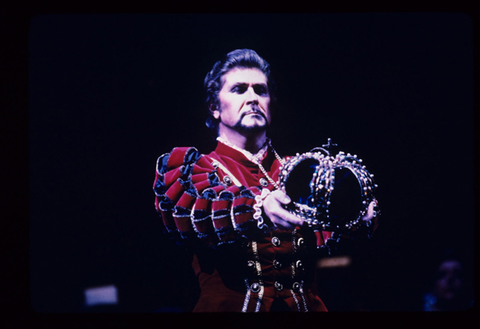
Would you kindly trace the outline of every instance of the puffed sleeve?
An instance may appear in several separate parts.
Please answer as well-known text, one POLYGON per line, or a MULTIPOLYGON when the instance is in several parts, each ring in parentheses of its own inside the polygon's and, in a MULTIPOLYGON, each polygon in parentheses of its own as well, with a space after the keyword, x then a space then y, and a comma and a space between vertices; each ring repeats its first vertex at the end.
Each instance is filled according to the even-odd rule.
POLYGON ((255 197, 261 193, 260 187, 227 186, 219 178, 218 168, 213 165, 212 161, 192 147, 175 148, 169 153, 161 155, 157 160, 155 177, 153 188, 155 195, 155 208, 161 219, 166 231, 180 241, 198 241, 210 246, 215 246, 236 241, 241 237, 246 238, 260 232, 266 228, 259 226, 253 215, 254 211, 255 197))

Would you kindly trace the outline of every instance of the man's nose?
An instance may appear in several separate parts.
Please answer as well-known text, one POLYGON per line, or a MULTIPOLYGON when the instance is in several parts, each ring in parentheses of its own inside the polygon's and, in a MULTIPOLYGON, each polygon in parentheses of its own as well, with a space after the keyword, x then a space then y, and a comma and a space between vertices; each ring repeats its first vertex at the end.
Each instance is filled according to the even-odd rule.
POLYGON ((258 104, 258 96, 254 90, 253 87, 249 87, 246 92, 246 103, 249 104, 251 103, 258 104))

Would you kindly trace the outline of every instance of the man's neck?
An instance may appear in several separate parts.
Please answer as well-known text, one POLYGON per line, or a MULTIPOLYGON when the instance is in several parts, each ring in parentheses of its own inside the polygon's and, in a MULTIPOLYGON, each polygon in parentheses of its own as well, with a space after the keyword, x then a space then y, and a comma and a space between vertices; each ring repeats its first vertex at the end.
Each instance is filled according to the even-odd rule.
POLYGON ((229 143, 239 148, 247 151, 253 154, 257 153, 264 145, 267 139, 265 131, 261 132, 257 134, 246 135, 238 133, 225 133, 220 130, 219 137, 229 143))

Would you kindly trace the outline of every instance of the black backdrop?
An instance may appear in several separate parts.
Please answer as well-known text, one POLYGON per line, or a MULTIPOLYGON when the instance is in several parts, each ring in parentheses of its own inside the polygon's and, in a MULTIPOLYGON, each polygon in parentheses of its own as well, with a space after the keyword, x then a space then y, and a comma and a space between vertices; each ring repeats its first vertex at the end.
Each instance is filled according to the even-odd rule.
POLYGON ((431 279, 436 257, 447 247, 460 252, 471 271, 473 260, 473 41, 472 20, 465 14, 404 13, 358 14, 331 13, 327 14, 217 14, 107 15, 38 15, 31 20, 29 34, 29 256, 31 302, 34 310, 41 312, 66 312, 89 311, 83 304, 83 289, 90 287, 114 284, 118 289, 120 303, 111 309, 126 312, 151 312, 166 307, 186 309, 194 302, 196 287, 186 258, 176 246, 162 237, 160 223, 154 209, 152 187, 156 158, 176 146, 194 146, 207 153, 215 144, 204 125, 202 81, 206 73, 223 54, 237 48, 253 48, 271 64, 279 89, 271 137, 278 152, 283 155, 306 151, 322 144, 330 137, 345 151, 358 154, 377 179, 382 217, 373 244, 346 273, 331 286, 325 280, 325 298, 341 311, 343 305, 334 303, 339 299, 349 299, 342 310, 351 310, 351 298, 364 309, 394 311, 418 310, 431 279), (346 295, 350 284, 357 294, 346 295))

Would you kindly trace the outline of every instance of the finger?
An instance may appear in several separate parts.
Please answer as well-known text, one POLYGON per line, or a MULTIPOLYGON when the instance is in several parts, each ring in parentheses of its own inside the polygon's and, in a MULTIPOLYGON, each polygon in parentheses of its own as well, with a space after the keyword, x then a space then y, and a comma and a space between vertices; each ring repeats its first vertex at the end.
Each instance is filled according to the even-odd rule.
POLYGON ((294 225, 293 225, 287 221, 284 220, 280 218, 278 218, 275 222, 274 226, 279 230, 290 230, 294 228, 294 225))
POLYGON ((304 220, 301 218, 293 214, 289 213, 278 217, 278 222, 281 222, 283 226, 285 226, 291 228, 297 226, 301 226, 304 224, 304 220))
POLYGON ((284 192, 281 190, 276 190, 271 193, 271 194, 276 200, 283 204, 287 204, 291 202, 291 200, 289 196, 284 192))
POLYGON ((376 199, 369 204, 366 215, 362 217, 362 220, 365 221, 371 221, 375 216, 376 218, 376 211, 374 210, 377 205, 376 199))
POLYGON ((280 207, 275 210, 274 215, 275 213, 275 217, 277 217, 284 221, 288 222, 295 225, 302 225, 304 222, 304 220, 295 214, 283 208, 280 207))
POLYGON ((288 212, 288 216, 284 217, 283 219, 287 221, 292 224, 297 226, 298 225, 300 226, 304 224, 304 219, 303 219, 298 216, 287 211, 288 212))

